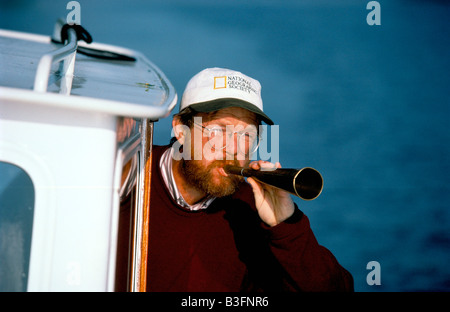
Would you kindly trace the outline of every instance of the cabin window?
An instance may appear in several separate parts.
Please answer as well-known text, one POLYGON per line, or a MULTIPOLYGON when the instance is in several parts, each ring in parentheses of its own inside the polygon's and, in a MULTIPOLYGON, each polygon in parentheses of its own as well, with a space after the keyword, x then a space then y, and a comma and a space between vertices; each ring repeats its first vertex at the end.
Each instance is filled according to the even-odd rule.
POLYGON ((27 285, 30 257, 33 219, 35 200, 35 190, 31 179, 25 171, 17 166, 10 163, 0 161, 0 291, 17 291, 22 292, 27 290, 27 285))

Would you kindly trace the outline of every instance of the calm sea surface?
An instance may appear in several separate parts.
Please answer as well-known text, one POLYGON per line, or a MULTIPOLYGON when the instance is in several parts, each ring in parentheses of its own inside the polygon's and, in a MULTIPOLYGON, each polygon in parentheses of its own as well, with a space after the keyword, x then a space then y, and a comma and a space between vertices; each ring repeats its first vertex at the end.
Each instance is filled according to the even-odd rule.
MULTIPOLYGON (((245 4, 241 1, 109 1, 81 1, 81 24, 92 34, 94 41, 118 45, 141 51, 164 71, 175 86, 180 97, 188 79, 203 68, 216 66, 237 69, 262 82, 265 110, 280 127, 280 161, 284 167, 313 166, 321 172, 325 181, 324 191, 318 199, 308 202, 295 200, 308 217, 319 242, 333 252, 341 264, 354 275, 356 291, 450 291, 450 128, 450 74, 450 5, 445 1, 381 1, 381 26, 369 26, 366 21, 368 1, 349 0, 345 1, 322 0, 318 1, 259 1, 255 4, 245 4), (369 261, 378 261, 381 269, 381 285, 368 286, 365 278, 371 271, 366 268, 369 261)), ((66 1, 49 1, 1 0, 0 5, 0 28, 50 35, 56 18, 67 16, 66 1)), ((155 144, 166 144, 170 137, 170 117, 156 123, 155 144)))

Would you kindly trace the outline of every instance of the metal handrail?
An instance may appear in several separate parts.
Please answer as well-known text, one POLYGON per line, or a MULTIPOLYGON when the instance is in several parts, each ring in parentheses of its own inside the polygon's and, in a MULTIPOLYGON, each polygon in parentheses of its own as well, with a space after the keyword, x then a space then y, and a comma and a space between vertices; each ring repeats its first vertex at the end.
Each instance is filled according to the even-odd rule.
POLYGON ((68 42, 64 47, 60 48, 42 56, 40 60, 38 65, 34 83, 34 91, 41 92, 46 92, 47 90, 50 72, 52 64, 64 60, 62 76, 70 79, 70 85, 61 88, 61 93, 70 93, 73 72, 74 70, 75 57, 77 49, 77 35, 75 29, 68 29, 68 42))

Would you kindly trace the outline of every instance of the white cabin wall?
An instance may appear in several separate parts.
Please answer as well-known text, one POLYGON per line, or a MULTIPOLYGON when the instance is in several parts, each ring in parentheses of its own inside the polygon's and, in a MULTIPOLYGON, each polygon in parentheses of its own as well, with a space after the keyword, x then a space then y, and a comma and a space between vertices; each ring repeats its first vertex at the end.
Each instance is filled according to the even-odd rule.
POLYGON ((107 114, 70 110, 15 102, 17 103, 2 103, 2 120, 0 120, 0 140, 4 146, 14 146, 14 151, 3 148, 1 152, 1 160, 14 162, 14 155, 26 155, 25 169, 30 175, 35 186, 36 200, 29 278, 29 290, 44 291, 74 291, 79 290, 105 291, 108 271, 107 264, 109 259, 111 224, 113 210, 112 199, 113 180, 116 151, 116 117, 107 114))

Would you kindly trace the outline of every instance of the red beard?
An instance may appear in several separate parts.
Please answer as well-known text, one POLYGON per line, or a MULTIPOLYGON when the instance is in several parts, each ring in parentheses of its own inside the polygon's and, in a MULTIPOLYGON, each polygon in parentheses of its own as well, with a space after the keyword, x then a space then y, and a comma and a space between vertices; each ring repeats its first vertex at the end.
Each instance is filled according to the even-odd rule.
POLYGON ((211 163, 205 168, 200 161, 194 160, 186 160, 182 159, 180 168, 182 173, 185 177, 186 181, 193 186, 207 194, 217 197, 221 197, 233 194, 238 188, 240 183, 244 181, 243 177, 235 175, 223 176, 217 173, 217 168, 221 168, 227 164, 232 165, 241 166, 237 160, 233 161, 216 160, 211 163))

